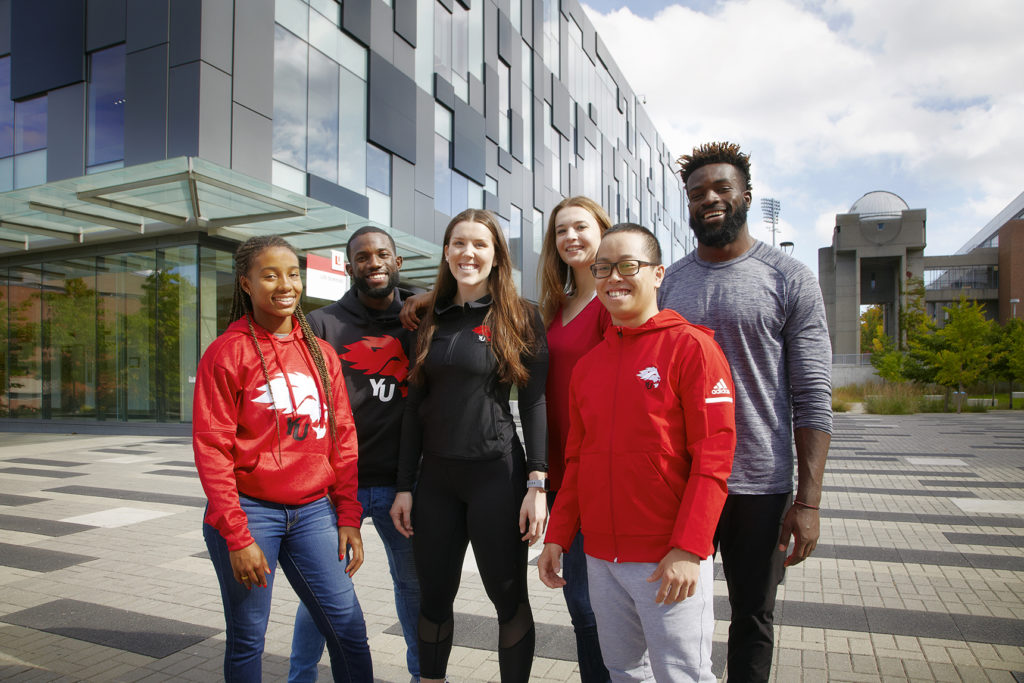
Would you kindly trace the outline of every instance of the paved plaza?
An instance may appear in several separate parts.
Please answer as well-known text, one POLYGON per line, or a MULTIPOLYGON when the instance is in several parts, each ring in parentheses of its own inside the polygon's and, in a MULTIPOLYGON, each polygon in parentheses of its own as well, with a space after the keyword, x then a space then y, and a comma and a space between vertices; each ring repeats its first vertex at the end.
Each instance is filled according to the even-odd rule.
MULTIPOLYGON (((897 416, 837 415, 822 506, 821 540, 814 557, 789 571, 779 594, 775 681, 1024 681, 1024 411, 981 414, 897 416)), ((200 531, 204 499, 192 462, 190 439, 183 437, 0 433, 0 681, 215 681, 220 678, 224 640, 221 600, 200 531)), ((357 591, 366 617, 376 676, 381 681, 408 681, 383 548, 370 524, 363 526, 367 560, 356 576, 357 591)), ((496 622, 469 556, 456 606, 456 642, 448 674, 452 681, 497 681, 496 622)), ((545 589, 531 568, 531 600, 538 627, 538 653, 532 673, 535 681, 578 681, 573 634, 560 592, 545 589)), ((285 681, 296 597, 283 579, 277 582, 264 662, 265 681, 285 681)), ((715 673, 723 672, 728 605, 719 567, 716 580, 715 673)), ((330 680, 326 656, 321 666, 321 680, 330 680)))

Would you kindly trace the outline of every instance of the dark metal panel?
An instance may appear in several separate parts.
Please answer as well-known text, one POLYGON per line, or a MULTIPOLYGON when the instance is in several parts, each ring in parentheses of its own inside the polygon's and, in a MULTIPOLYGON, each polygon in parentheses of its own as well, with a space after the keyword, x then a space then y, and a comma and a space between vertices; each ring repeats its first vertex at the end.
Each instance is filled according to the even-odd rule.
POLYGON ((179 65, 199 60, 201 56, 202 0, 176 0, 170 9, 169 26, 169 38, 170 42, 169 63, 172 68, 179 65))
POLYGON ((415 214, 414 219, 413 234, 419 238, 432 241, 434 238, 434 200, 432 194, 428 195, 417 190, 414 194, 415 214))
POLYGON ((524 121, 521 115, 513 111, 511 115, 510 127, 511 138, 510 142, 512 156, 519 162, 523 162, 524 121))
MULTIPOLYGON (((202 6, 201 53, 202 60, 229 74, 233 72, 232 58, 234 35, 234 24, 235 4, 234 0, 203 0, 202 6)), ((251 0, 243 0, 238 4, 248 4, 251 0)))
POLYGON ((449 109, 454 109, 455 97, 453 86, 442 76, 435 72, 434 77, 434 95, 435 99, 449 109))
POLYGON ((364 217, 368 214, 368 198, 313 174, 308 174, 308 196, 364 217))
POLYGON ((485 101, 485 96, 484 85, 482 81, 471 73, 468 78, 469 88, 469 104, 477 111, 482 114, 484 113, 485 101))
POLYGON ((414 209, 415 195, 414 183, 415 167, 411 164, 398 157, 392 157, 392 175, 391 179, 392 195, 392 218, 391 223, 393 227, 406 232, 412 232, 415 221, 414 209))
POLYGON ((514 167, 518 165, 514 160, 511 154, 500 147, 498 151, 497 163, 500 168, 509 171, 514 167))
POLYGON ((369 0, 368 4, 370 11, 370 49, 393 62, 394 30, 394 21, 393 10, 389 5, 377 0, 369 0))
POLYGON ((485 185, 486 165, 486 151, 484 147, 484 117, 460 100, 457 100, 454 112, 454 126, 452 167, 456 170, 481 185, 485 185))
POLYGON ((350 1, 342 3, 342 28, 354 39, 366 46, 371 45, 371 14, 370 3, 376 0, 364 0, 362 1, 350 1))
POLYGON ((168 75, 168 49, 166 43, 146 50, 126 54, 125 165, 129 166, 166 158, 167 99, 168 75))
POLYGON ((393 45, 393 62, 396 67, 411 79, 415 80, 415 49, 407 44, 405 41, 392 34, 390 38, 393 45))
MULTIPOLYGON (((420 161, 415 167, 415 190, 431 198, 431 209, 435 190, 434 167, 434 130, 435 100, 429 93, 417 88, 416 95, 416 135, 417 157, 420 161)), ((433 228, 431 219, 429 233, 431 237, 433 228)))
MULTIPOLYGON (((521 4, 521 17, 522 37, 528 46, 533 47, 534 43, 534 0, 524 0, 521 4)), ((540 0, 536 0, 538 3, 540 0)))
POLYGON ((368 140, 402 157, 411 163, 416 163, 416 133, 415 118, 417 89, 414 81, 381 56, 371 51, 369 55, 368 106, 368 140))
POLYGON ((232 80, 229 75, 203 61, 200 65, 199 126, 199 157, 230 167, 231 157, 232 104, 231 98, 232 80))
POLYGON ((11 47, 11 0, 0 0, 0 55, 6 55, 10 53, 11 47))
POLYGON ((497 9, 491 2, 484 2, 484 62, 488 65, 494 65, 496 61, 498 53, 498 22, 497 18, 498 14, 497 9))
MULTIPOLYGON (((393 6, 394 10, 394 32, 407 42, 411 46, 415 48, 417 44, 416 7, 417 0, 394 0, 393 6)), ((419 0, 422 2, 428 1, 426 0, 419 0)))
POLYGON ((484 64, 484 80, 485 102, 484 110, 486 114, 486 136, 497 143, 500 131, 498 105, 499 101, 498 80, 498 75, 496 70, 489 64, 484 64))
POLYGON ((10 17, 11 53, 11 100, 25 99, 59 88, 84 81, 86 76, 85 35, 85 0, 53 0, 43 3, 32 0, 12 0, 10 17))
POLYGON ((274 0, 244 0, 235 6, 234 21, 234 45, 233 100, 251 110, 269 119, 273 118, 274 28, 274 0))
POLYGON ((126 23, 127 19, 126 0, 87 0, 86 11, 86 51, 90 52, 124 42, 126 38, 126 23))
POLYGON ((85 125, 85 108, 86 86, 84 82, 50 91, 48 95, 47 139, 47 182, 84 175, 85 125))
POLYGON ((499 58, 503 59, 508 64, 512 64, 512 40, 514 33, 512 29, 512 24, 506 15, 498 11, 497 14, 497 49, 499 58))
POLYGON ((169 0, 127 0, 126 11, 126 51, 130 53, 150 48, 168 42, 169 32, 169 0))
POLYGON ((563 83, 552 75, 551 80, 551 86, 552 94, 551 98, 552 116, 552 126, 564 137, 568 139, 572 136, 571 123, 571 108, 572 102, 567 89, 563 83))
POLYGON ((199 142, 200 70, 198 61, 170 68, 168 83, 168 106, 167 153, 169 158, 180 156, 195 156, 199 154, 199 142))
POLYGON ((238 171, 268 182, 272 180, 271 166, 272 152, 272 119, 233 102, 232 107, 231 142, 231 168, 238 171))

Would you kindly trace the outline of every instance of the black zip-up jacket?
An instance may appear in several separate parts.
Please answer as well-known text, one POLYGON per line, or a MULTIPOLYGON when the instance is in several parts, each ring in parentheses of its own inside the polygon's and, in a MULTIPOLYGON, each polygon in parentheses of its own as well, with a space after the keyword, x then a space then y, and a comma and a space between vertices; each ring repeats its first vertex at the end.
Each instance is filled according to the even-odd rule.
POLYGON ((411 360, 413 356, 415 334, 403 328, 398 317, 404 299, 412 293, 396 288, 392 305, 384 311, 369 309, 360 302, 353 287, 338 301, 308 314, 308 321, 315 334, 329 343, 338 353, 355 422, 359 447, 358 466, 358 487, 394 486, 398 467, 400 434, 411 360))
MULTIPOLYGON (((412 491, 421 455, 468 460, 492 460, 522 449, 509 405, 511 384, 502 382, 497 378, 497 361, 490 347, 490 331, 483 323, 492 301, 489 295, 462 306, 449 302, 440 302, 435 309, 437 325, 424 365, 425 382, 411 385, 402 427, 401 454, 397 485, 398 491, 412 491)), ((534 326, 538 341, 538 351, 523 360, 529 372, 529 382, 518 390, 519 411, 524 433, 527 471, 547 471, 546 415, 545 392, 548 357, 543 325, 539 313, 534 309, 534 326)))

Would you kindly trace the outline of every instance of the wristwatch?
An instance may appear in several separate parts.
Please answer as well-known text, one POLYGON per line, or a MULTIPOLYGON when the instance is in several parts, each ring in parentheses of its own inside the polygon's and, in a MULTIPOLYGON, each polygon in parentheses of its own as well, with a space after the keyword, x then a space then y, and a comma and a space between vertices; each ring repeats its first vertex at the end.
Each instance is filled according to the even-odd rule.
POLYGON ((527 485, 527 489, 539 489, 545 492, 549 492, 548 482, 548 478, 544 478, 542 479, 537 479, 527 480, 526 487, 527 485))

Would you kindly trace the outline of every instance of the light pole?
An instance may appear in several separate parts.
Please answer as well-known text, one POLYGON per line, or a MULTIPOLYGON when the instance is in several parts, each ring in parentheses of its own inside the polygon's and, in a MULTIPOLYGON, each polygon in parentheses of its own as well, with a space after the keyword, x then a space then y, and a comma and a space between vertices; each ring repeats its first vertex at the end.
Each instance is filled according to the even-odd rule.
POLYGON ((793 253, 795 246, 794 242, 790 241, 783 241, 779 243, 779 248, 783 250, 787 255, 791 255, 793 253))
POLYGON ((781 204, 779 200, 772 198, 761 198, 761 206, 763 221, 771 226, 768 228, 772 234, 772 247, 776 246, 775 241, 776 233, 779 231, 777 227, 779 220, 781 204))
POLYGON ((1012 307, 1012 318, 1016 319, 1016 305, 1020 302, 1020 298, 1012 298, 1008 300, 1012 307))

